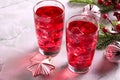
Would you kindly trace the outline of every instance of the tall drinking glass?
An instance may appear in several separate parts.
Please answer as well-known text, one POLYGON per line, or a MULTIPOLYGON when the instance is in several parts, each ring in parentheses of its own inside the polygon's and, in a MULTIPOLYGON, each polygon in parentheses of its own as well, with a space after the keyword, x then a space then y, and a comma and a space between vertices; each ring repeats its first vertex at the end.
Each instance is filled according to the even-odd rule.
POLYGON ((62 42, 63 27, 64 25, 64 9, 65 9, 63 5, 63 4, 56 0, 45 0, 38 2, 34 7, 33 12, 34 10, 34 16, 35 26, 37 37, 39 48, 40 53, 48 56, 54 56, 59 53, 61 44, 62 42))
POLYGON ((80 14, 82 15, 77 15, 73 16, 67 21, 66 34, 66 44, 67 50, 68 62, 68 66, 71 71, 78 73, 84 73, 88 71, 93 59, 94 54, 96 47, 97 40, 98 34, 98 27, 97 22, 93 16, 88 15, 84 15, 80 14))

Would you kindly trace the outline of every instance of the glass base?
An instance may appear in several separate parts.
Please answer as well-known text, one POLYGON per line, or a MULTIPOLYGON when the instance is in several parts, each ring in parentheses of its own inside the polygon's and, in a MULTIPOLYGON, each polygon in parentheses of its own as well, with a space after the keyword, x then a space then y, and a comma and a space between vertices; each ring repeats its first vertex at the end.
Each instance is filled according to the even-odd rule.
POLYGON ((87 68, 80 69, 73 67, 70 65, 68 65, 68 67, 70 70, 71 71, 77 73, 87 73, 89 71, 89 67, 87 68))
POLYGON ((40 49, 39 48, 39 52, 43 55, 54 57, 59 53, 59 51, 51 52, 47 52, 40 49))

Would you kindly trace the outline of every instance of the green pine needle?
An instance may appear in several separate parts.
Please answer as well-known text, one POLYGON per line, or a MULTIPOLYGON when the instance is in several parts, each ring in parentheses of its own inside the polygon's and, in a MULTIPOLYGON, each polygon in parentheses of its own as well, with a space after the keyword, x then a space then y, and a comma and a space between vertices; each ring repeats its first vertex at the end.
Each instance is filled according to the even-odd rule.
POLYGON ((81 3, 92 4, 96 4, 97 3, 96 0, 71 0, 68 2, 73 3, 71 2, 81 3))
POLYGON ((100 25, 100 29, 102 29, 106 26, 102 23, 98 24, 100 25))
POLYGON ((119 24, 118 21, 114 20, 113 22, 112 20, 112 24, 115 26, 119 24))
POLYGON ((99 35, 97 47, 97 49, 105 49, 106 47, 106 46, 115 41, 120 41, 120 34, 115 34, 117 35, 108 34, 110 35, 99 35))
POLYGON ((113 10, 114 6, 112 5, 107 7, 105 6, 100 6, 99 4, 99 6, 101 10, 100 9, 101 13, 105 13, 109 11, 113 10))

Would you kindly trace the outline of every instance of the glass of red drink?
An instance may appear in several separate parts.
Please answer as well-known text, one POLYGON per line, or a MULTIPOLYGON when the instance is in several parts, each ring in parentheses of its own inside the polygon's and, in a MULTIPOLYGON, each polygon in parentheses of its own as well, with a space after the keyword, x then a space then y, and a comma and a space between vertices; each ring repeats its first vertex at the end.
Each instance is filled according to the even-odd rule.
POLYGON ((73 16, 67 21, 66 34, 66 46, 67 50, 68 62, 68 68, 72 71, 78 73, 84 73, 88 71, 93 59, 94 54, 96 47, 98 35, 98 27, 97 22, 93 16, 89 15, 84 15, 80 14, 82 15, 77 15, 73 16))
POLYGON ((48 56, 55 56, 60 51, 60 47, 62 42, 62 38, 64 23, 64 9, 65 9, 63 5, 63 4, 56 0, 45 0, 38 2, 34 7, 33 12, 34 10, 34 14, 35 28, 37 36, 37 37, 39 48, 40 53, 41 53, 48 56))

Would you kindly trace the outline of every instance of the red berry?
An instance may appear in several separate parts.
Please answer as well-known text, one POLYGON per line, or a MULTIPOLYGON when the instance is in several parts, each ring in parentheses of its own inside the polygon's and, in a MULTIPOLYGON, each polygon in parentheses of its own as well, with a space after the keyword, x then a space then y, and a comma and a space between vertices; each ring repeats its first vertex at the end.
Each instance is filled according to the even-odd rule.
POLYGON ((116 16, 118 21, 120 21, 120 14, 119 12, 116 16))
POLYGON ((107 1, 106 1, 105 5, 108 6, 112 5, 111 4, 111 2, 107 1))
POLYGON ((102 31, 105 33, 109 31, 108 30, 105 26, 103 29, 102 27, 102 31))
POLYGON ((114 14, 112 15, 117 16, 118 14, 118 12, 114 12, 114 14))
POLYGON ((118 19, 116 20, 120 21, 120 13, 118 12, 114 12, 114 14, 113 15, 118 19))
POLYGON ((116 31, 120 32, 120 25, 119 23, 116 27, 116 31))
POLYGON ((98 0, 98 4, 101 4, 99 5, 103 4, 103 0, 98 0))
POLYGON ((120 9, 120 4, 119 2, 116 6, 117 9, 120 9))
POLYGON ((118 21, 120 21, 120 15, 118 15, 117 18, 118 21))
POLYGON ((102 17, 105 19, 108 17, 107 14, 103 14, 102 17))

